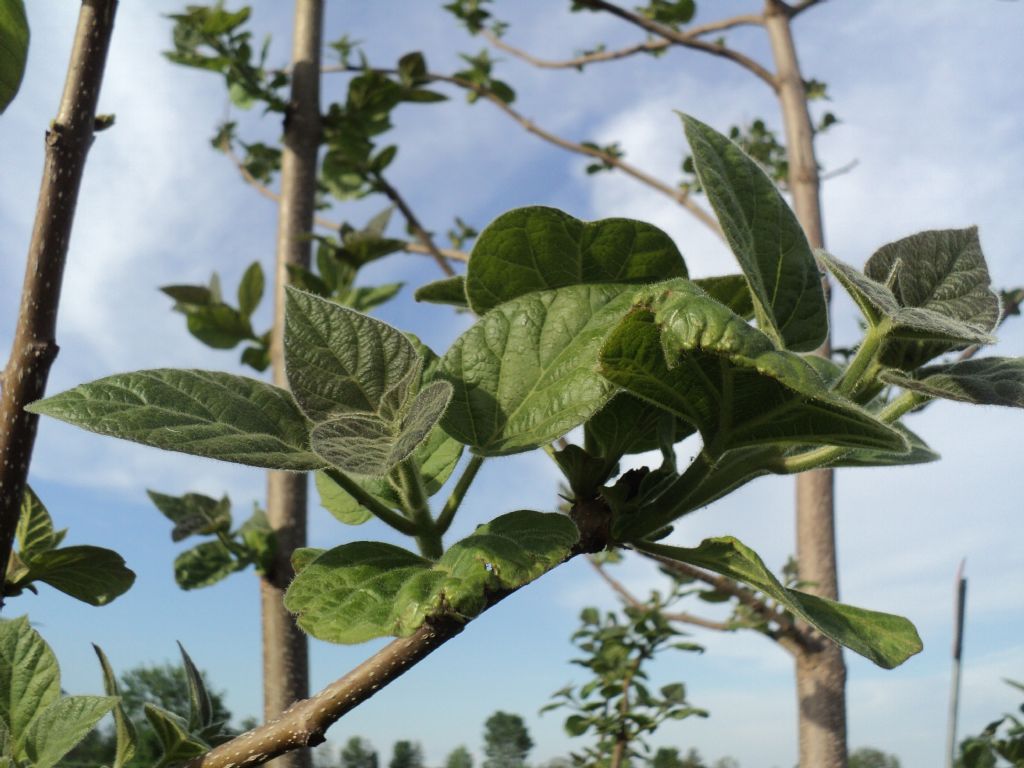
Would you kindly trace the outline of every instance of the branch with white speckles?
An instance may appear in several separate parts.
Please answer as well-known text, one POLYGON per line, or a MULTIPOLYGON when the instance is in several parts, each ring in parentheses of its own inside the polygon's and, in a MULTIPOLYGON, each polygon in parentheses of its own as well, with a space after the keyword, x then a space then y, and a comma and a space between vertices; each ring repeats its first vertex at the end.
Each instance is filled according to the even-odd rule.
MULTIPOLYGON (((11 353, 2 375, 0 393, 0 580, 10 556, 35 439, 38 416, 24 412, 25 405, 44 396, 49 371, 58 349, 54 336, 63 275, 77 199, 87 156, 97 126, 96 110, 117 4, 116 0, 83 0, 63 92, 57 115, 46 134, 45 163, 27 262, 18 318, 11 353)), ((0 587, 0 608, 3 603, 3 591, 0 587)))

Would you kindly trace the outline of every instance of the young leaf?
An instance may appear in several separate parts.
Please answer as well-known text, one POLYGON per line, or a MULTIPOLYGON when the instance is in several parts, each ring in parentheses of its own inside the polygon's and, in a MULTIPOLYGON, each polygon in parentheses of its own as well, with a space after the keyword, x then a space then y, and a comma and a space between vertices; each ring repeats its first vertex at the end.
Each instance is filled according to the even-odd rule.
POLYGON ((248 319, 259 304, 264 292, 264 275, 260 262, 253 262, 245 271, 238 287, 239 312, 248 319))
POLYGON ((29 28, 22 0, 8 0, 0 4, 0 113, 3 113, 19 89, 24 71, 29 41, 29 28))
POLYGON ((753 319, 755 315, 753 299, 747 279, 742 275, 724 275, 704 278, 696 278, 692 281, 703 290, 712 298, 725 305, 736 314, 747 320, 753 319))
POLYGON ((398 330, 382 322, 313 295, 289 288, 287 292, 285 331, 285 354, 289 383, 300 406, 309 417, 318 422, 352 413, 379 414, 391 420, 403 405, 419 373, 420 358, 411 342, 398 330))
POLYGON ((190 709, 189 720, 189 731, 199 731, 213 723, 213 706, 204 681, 200 672, 179 641, 178 645, 187 679, 190 709))
POLYGON ((613 285, 580 285, 523 295, 492 310, 461 336, 442 358, 438 376, 453 383, 454 395, 442 423, 446 431, 481 455, 502 455, 528 450, 550 442, 586 420, 607 402, 616 389, 595 372, 594 363, 604 338, 630 306, 637 286, 613 285))
POLYGON ((19 754, 19 747, 33 718, 57 700, 60 695, 60 679, 58 663, 51 649, 35 629, 30 626, 27 616, 0 622, 0 721, 7 725, 9 732, 15 740, 15 754, 19 754))
POLYGON ((56 546, 55 535, 51 517, 45 507, 30 487, 26 486, 20 509, 20 513, 16 530, 16 536, 21 557, 27 560, 38 554, 51 550, 56 546))
POLYGON ((685 132, 692 151, 697 175, 718 218, 725 236, 749 283, 759 327, 778 345, 797 351, 813 351, 825 340, 828 330, 827 310, 818 267, 801 226, 774 184, 757 164, 729 139, 692 117, 683 114, 685 132))
POLYGON ((415 291, 414 297, 417 302, 425 302, 455 306, 461 308, 468 308, 468 300, 466 294, 466 278, 461 275, 451 277, 432 282, 422 286, 415 291))
POLYGON ((910 376, 893 370, 882 374, 882 380, 910 390, 935 397, 982 405, 998 405, 1024 408, 1024 358, 974 358, 947 365, 939 365, 922 368, 910 376))
POLYGON ((184 591, 213 585, 243 567, 245 563, 238 561, 221 541, 213 540, 198 545, 179 554, 174 561, 174 574, 177 583, 184 591))
POLYGON ((351 289, 344 298, 344 304, 359 312, 365 313, 390 300, 404 287, 404 283, 399 282, 372 286, 364 286, 351 289))
POLYGON ((901 435, 857 406, 831 393, 815 369, 797 354, 776 350, 768 338, 708 296, 687 281, 673 281, 671 287, 652 290, 640 307, 624 319, 600 352, 601 373, 614 383, 671 412, 695 426, 703 434, 706 449, 717 455, 727 450, 764 444, 826 444, 903 452, 907 448, 901 435))
POLYGON ((641 453, 661 447, 660 434, 663 420, 672 421, 673 442, 678 442, 696 431, 686 422, 678 419, 670 412, 626 392, 614 396, 611 401, 585 423, 585 446, 590 453, 615 460, 624 455, 641 453))
POLYGON ((110 376, 28 405, 27 411, 56 418, 87 430, 159 448, 260 467, 284 470, 309 471, 322 467, 324 462, 308 450, 309 424, 288 392, 260 381, 224 373, 191 370, 157 369, 110 376))
POLYGON ((231 349, 243 341, 254 338, 254 332, 247 318, 228 305, 220 302, 204 306, 184 306, 182 311, 186 314, 186 325, 191 334, 206 345, 216 349, 231 349))
POLYGON ((127 715, 122 702, 115 674, 105 654, 98 645, 92 644, 102 669, 104 681, 104 689, 107 696, 116 698, 117 702, 113 708, 115 743, 115 754, 112 768, 123 768, 135 754, 138 739, 135 725, 127 715))
MULTIPOLYGON (((865 266, 865 274, 877 282, 891 283, 893 295, 901 307, 920 307, 937 313, 951 320, 970 325, 984 333, 994 330, 999 316, 999 298, 990 288, 990 278, 981 248, 976 226, 967 229, 926 231, 884 246, 871 256, 865 266)), ((956 345, 942 343, 903 341, 887 345, 882 356, 882 363, 906 370, 913 370, 956 345)))
POLYGON ((778 602, 831 639, 887 669, 897 666, 922 649, 921 641, 913 625, 905 618, 846 605, 785 587, 780 583, 755 552, 733 537, 705 539, 697 548, 685 548, 660 545, 646 545, 644 549, 665 557, 698 566, 750 585, 778 602))
POLYGON ((337 547, 322 554, 302 568, 286 594, 286 608, 299 614, 298 622, 303 629, 319 639, 339 643, 357 643, 385 635, 408 636, 430 616, 450 615, 465 620, 473 617, 486 607, 489 594, 525 585, 565 559, 578 538, 576 528, 568 518, 561 514, 520 511, 500 516, 450 548, 436 564, 395 546, 377 542, 358 542, 337 547))
POLYGON ((483 230, 475 244, 468 265, 465 287, 469 303, 474 312, 482 314, 502 303, 528 293, 573 285, 613 283, 648 283, 687 275, 685 263, 674 243, 663 231, 647 223, 625 219, 609 219, 585 223, 556 209, 536 206, 516 209, 501 215, 483 230))
POLYGON ((208 751, 209 746, 197 736, 190 733, 187 722, 180 716, 148 702, 144 706, 144 712, 161 745, 163 754, 159 765, 170 765, 184 761, 208 751))
POLYGON ((180 497, 172 496, 148 490, 147 494, 156 506, 174 525, 172 532, 172 541, 176 542, 195 534, 211 535, 221 531, 226 532, 230 530, 232 520, 230 499, 226 496, 219 500, 197 493, 188 493, 180 497))
POLYGON ((29 568, 28 580, 41 581, 79 600, 95 606, 105 605, 128 590, 135 581, 135 573, 126 567, 124 559, 117 552, 101 547, 83 545, 45 551, 37 554, 27 561, 29 568))
POLYGON ((351 473, 373 476, 382 476, 410 456, 417 447, 422 444, 443 414, 452 396, 452 385, 444 381, 435 381, 425 386, 417 395, 400 421, 389 422, 373 414, 347 414, 335 419, 318 424, 311 433, 311 445, 316 452, 334 466, 351 473))
POLYGON ((21 751, 34 768, 53 768, 71 749, 77 745, 114 706, 118 701, 115 697, 85 696, 66 696, 60 698, 41 711, 32 721, 24 734, 21 751))
POLYGON ((238 529, 236 534, 242 541, 249 552, 249 556, 259 574, 264 575, 271 571, 276 545, 276 537, 263 510, 254 505, 253 514, 238 529))
POLYGON ((901 424, 897 423, 892 426, 903 435, 910 448, 906 453, 901 453, 868 449, 851 449, 845 452, 839 457, 820 466, 834 468, 857 467, 902 466, 934 462, 941 458, 939 454, 929 447, 921 437, 901 424))

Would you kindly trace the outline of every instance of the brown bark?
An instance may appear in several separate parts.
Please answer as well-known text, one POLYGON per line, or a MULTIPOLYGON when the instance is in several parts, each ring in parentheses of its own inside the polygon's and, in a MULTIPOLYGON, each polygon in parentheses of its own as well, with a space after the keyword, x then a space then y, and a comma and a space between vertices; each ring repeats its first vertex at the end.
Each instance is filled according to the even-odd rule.
MULTIPOLYGON (((274 291, 275 304, 271 349, 273 380, 277 386, 287 386, 283 349, 284 319, 284 290, 288 280, 288 264, 309 267, 315 203, 318 152, 321 136, 320 97, 319 93, 323 0, 296 0, 293 41, 291 98, 285 124, 274 291)), ((295 702, 309 697, 308 641, 283 606, 284 593, 293 575, 291 553, 306 544, 307 478, 303 473, 270 472, 268 476, 267 515, 277 541, 273 571, 261 580, 264 672, 264 717, 269 723, 295 702)), ((308 750, 298 750, 273 761, 274 768, 307 768, 311 764, 308 750)))
POLYGON ((9 360, 3 372, 0 403, 0 579, 9 559, 37 429, 38 417, 22 410, 25 405, 44 396, 49 370, 58 352, 55 329, 64 269, 76 205, 87 155, 93 140, 97 105, 117 4, 116 0, 83 0, 64 88, 56 118, 46 133, 44 169, 26 267, 18 319, 9 360))
MULTIPOLYGON (((824 247, 820 192, 820 181, 813 143, 814 134, 791 27, 792 9, 779 0, 766 0, 765 27, 771 43, 784 126, 789 164, 789 186, 795 211, 812 247, 824 247)), ((799 719, 800 765, 806 768, 847 768, 845 692, 846 670, 840 648, 825 643, 820 650, 799 649, 795 652, 799 719)), ((816 470, 798 475, 796 482, 796 502, 797 558, 801 580, 813 583, 809 591, 833 599, 838 599, 833 493, 833 474, 831 470, 816 470)), ((817 352, 827 356, 830 349, 830 339, 817 352)))

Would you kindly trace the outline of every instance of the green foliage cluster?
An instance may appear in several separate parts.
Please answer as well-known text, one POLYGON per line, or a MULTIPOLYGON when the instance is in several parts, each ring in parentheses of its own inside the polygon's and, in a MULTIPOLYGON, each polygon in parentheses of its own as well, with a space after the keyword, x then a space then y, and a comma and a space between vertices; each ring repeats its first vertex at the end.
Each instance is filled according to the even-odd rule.
MULTIPOLYGON (((1008 714, 988 724, 980 734, 965 739, 961 742, 956 768, 999 768, 1006 765, 1016 768, 1024 767, 1024 719, 1014 714, 1008 714)), ((1024 693, 1024 684, 1006 679, 1007 684, 1024 693)), ((1024 716, 1024 703, 1017 709, 1024 716)))

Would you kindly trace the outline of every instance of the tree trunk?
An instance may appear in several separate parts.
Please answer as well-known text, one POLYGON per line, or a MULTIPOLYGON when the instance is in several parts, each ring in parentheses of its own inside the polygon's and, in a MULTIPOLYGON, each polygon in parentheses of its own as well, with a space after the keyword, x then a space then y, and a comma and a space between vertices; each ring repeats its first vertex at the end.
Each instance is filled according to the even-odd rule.
MULTIPOLYGON (((813 248, 824 248, 818 169, 813 145, 814 131, 808 110, 805 89, 792 34, 788 6, 778 0, 766 0, 765 27, 770 39, 782 112, 789 164, 788 182, 796 214, 813 248)), ((847 768, 845 693, 846 671, 841 649, 828 642, 820 651, 797 650, 796 657, 800 758, 801 768, 847 768)), ((838 599, 833 493, 833 474, 831 470, 816 470, 799 475, 796 480, 796 552, 801 580, 813 583, 809 590, 824 597, 838 599)), ((827 357, 831 349, 828 337, 817 353, 827 357)))
MULTIPOLYGON (((17 324, 9 360, 2 374, 0 397, 0 587, 11 552, 37 429, 38 416, 23 411, 25 405, 44 396, 49 370, 58 352, 55 329, 64 269, 79 190, 87 155, 94 136, 97 104, 117 7, 117 0, 84 0, 81 7, 68 71, 57 115, 46 134, 45 163, 28 256, 17 324)), ((4 600, 0 589, 0 608, 4 600)))
MULTIPOLYGON (((318 151, 321 134, 319 83, 323 8, 322 0, 296 0, 293 41, 291 98, 285 124, 274 291, 274 319, 271 346, 271 360, 274 384, 287 387, 283 349, 284 321, 284 289, 288 281, 288 264, 309 267, 315 203, 318 151)), ((277 545, 273 571, 261 580, 264 670, 264 717, 270 722, 296 701, 309 697, 308 642, 283 605, 284 592, 294 575, 290 561, 293 550, 306 544, 307 478, 304 473, 269 472, 268 479, 267 512, 277 545)), ((311 765, 308 749, 287 754, 268 763, 276 768, 307 768, 311 765)))

